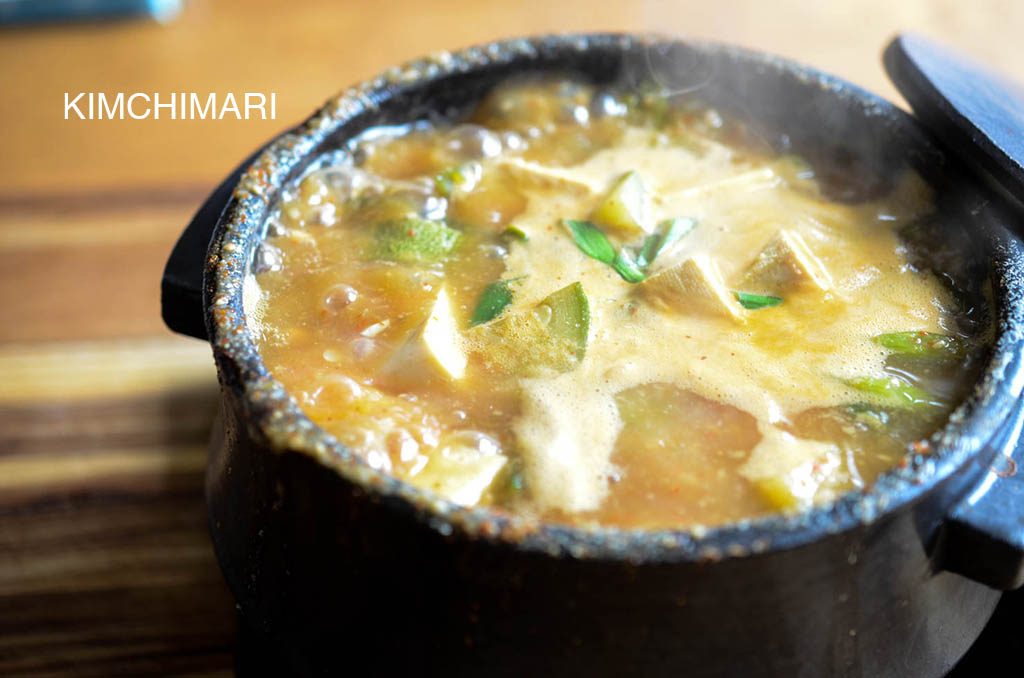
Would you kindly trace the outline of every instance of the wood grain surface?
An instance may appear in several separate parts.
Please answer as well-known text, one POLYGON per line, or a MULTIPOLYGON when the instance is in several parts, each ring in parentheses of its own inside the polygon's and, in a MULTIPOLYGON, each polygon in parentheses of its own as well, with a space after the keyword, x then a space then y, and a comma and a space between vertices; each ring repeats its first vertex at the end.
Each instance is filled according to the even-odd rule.
POLYGON ((235 610, 215 564, 206 530, 201 486, 206 440, 216 412, 216 383, 207 345, 168 334, 159 318, 158 282, 164 259, 185 222, 217 180, 258 144, 303 117, 341 87, 415 55, 511 35, 568 30, 649 30, 726 41, 783 54, 836 73, 895 99, 878 60, 881 48, 897 30, 914 29, 960 48, 1024 81, 1024 4, 1015 0, 862 0, 758 0, 593 2, 536 0, 496 3, 466 0, 361 2, 273 2, 269 0, 195 0, 168 26, 140 20, 0 30, 0 310, 0 675, 206 675, 231 673, 235 610), (84 121, 63 119, 63 92, 277 92, 277 121, 84 121))

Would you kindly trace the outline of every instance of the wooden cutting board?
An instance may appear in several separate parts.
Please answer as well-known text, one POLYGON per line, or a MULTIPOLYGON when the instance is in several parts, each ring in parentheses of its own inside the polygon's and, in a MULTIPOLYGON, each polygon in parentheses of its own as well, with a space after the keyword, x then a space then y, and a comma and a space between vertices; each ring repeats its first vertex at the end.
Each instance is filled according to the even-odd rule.
POLYGON ((234 604, 220 577, 207 536, 201 483, 208 434, 217 409, 217 392, 208 346, 170 335, 159 321, 158 283, 164 259, 183 224, 220 177, 259 143, 303 117, 334 91, 394 63, 427 52, 510 35, 561 30, 651 30, 727 41, 792 56, 895 98, 878 62, 879 50, 896 30, 913 28, 947 42, 1024 80, 1024 4, 1010 1, 840 0, 835 2, 723 0, 714 3, 637 1, 415 2, 364 3, 192 0, 178 20, 166 26, 134 21, 0 31, 0 286, 0 675, 109 675, 230 674, 235 637, 234 604), (65 92, 277 91, 279 119, 275 121, 65 121, 62 106, 65 92))

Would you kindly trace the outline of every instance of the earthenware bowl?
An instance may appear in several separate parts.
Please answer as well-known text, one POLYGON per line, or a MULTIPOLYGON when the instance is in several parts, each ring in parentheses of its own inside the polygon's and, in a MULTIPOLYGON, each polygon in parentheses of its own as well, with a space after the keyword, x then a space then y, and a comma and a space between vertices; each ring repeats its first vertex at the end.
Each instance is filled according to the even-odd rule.
POLYGON ((1021 462, 1022 316, 1022 247, 1003 227, 1019 219, 972 179, 914 119, 882 99, 829 75, 774 57, 726 46, 642 36, 604 34, 542 37, 495 43, 412 62, 344 91, 302 124, 272 141, 229 178, 195 217, 169 261, 164 281, 164 316, 171 328, 210 340, 222 389, 222 424, 215 433, 207 479, 210 524, 216 552, 246 624, 296 673, 332 672, 368 664, 378 673, 733 676, 936 676, 948 671, 982 629, 1002 590, 1020 585, 1024 499, 1013 461, 1021 462), (746 122, 767 145, 808 158, 839 200, 860 201, 882 190, 900 168, 914 167, 938 190, 941 217, 927 228, 924 249, 981 315, 993 318, 997 336, 976 389, 931 440, 928 454, 911 454, 870 488, 805 513, 700 530, 572 529, 456 505, 373 470, 311 422, 263 364, 243 313, 241 289, 272 202, 322 155, 368 127, 440 115, 458 117, 503 78, 530 73, 566 73, 601 83, 654 78, 671 90, 699 97, 746 122))

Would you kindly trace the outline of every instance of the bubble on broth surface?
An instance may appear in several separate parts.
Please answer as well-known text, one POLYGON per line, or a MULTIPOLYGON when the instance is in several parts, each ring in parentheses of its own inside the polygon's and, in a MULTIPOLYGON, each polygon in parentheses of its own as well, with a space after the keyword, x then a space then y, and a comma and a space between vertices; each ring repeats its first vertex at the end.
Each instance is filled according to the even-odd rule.
POLYGON ((483 159, 496 157, 503 151, 502 138, 496 133, 478 125, 457 125, 448 134, 449 138, 448 147, 468 159, 483 159))
POLYGON ((601 91, 596 93, 591 101, 589 110, 590 116, 598 119, 608 117, 620 117, 626 115, 628 109, 627 105, 610 92, 601 91))
POLYGON ((252 271, 257 274, 281 270, 283 266, 283 255, 280 249, 269 243, 264 242, 258 246, 255 253, 252 267, 252 271))
POLYGON ((358 289, 346 283, 339 283, 329 288, 324 297, 323 306, 325 310, 332 313, 337 312, 355 302, 359 297, 358 289))

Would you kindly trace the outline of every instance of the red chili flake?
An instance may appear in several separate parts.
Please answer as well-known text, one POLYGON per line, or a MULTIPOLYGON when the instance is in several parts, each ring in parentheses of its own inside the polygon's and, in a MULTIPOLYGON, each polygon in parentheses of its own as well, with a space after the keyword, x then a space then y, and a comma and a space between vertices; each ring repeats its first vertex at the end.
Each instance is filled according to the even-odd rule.
POLYGON ((915 453, 920 454, 929 454, 931 451, 930 443, 926 440, 920 440, 912 443, 911 447, 915 453))

